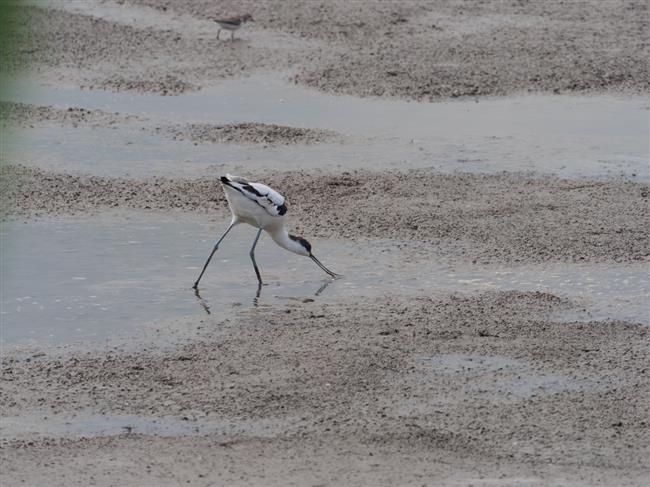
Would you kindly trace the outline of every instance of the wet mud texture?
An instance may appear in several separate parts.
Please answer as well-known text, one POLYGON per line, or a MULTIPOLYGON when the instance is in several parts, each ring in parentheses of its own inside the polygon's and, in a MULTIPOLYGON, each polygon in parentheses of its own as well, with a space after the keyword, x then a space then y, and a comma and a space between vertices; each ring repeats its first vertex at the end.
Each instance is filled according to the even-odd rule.
POLYGON ((113 128, 130 125, 131 129, 160 134, 174 140, 187 140, 199 143, 219 143, 277 145, 293 145, 343 141, 344 137, 336 132, 328 130, 292 127, 273 124, 257 123, 217 124, 203 123, 156 125, 145 117, 106 112, 98 109, 90 110, 78 107, 72 107, 64 109, 48 106, 9 102, 0 102, 0 127, 32 128, 36 125, 50 123, 66 127, 113 128))
POLYGON ((0 127, 12 127, 27 128, 39 123, 53 123, 63 126, 80 127, 105 128, 136 121, 143 121, 141 117, 111 113, 100 110, 90 110, 78 107, 72 107, 65 109, 48 106, 9 102, 0 102, 0 127))
POLYGON ((426 100, 463 96, 500 95, 522 92, 647 92, 650 87, 650 34, 648 3, 642 0, 551 2, 482 1, 464 2, 449 0, 431 2, 266 1, 244 1, 126 0, 125 5, 153 8, 172 19, 182 14, 207 22, 209 18, 251 12, 256 21, 243 27, 236 42, 216 40, 217 30, 186 31, 120 24, 85 15, 30 7, 16 21, 16 37, 22 42, 6 61, 7 69, 16 70, 28 65, 35 75, 50 76, 47 72, 55 72, 59 79, 113 90, 132 90, 171 95, 194 90, 220 79, 262 72, 291 70, 295 82, 329 92, 426 100), (268 34, 288 35, 292 42, 269 42, 268 34))
POLYGON ((273 124, 255 123, 244 123, 220 125, 204 123, 205 124, 190 124, 183 126, 162 127, 156 130, 169 136, 175 140, 188 140, 203 143, 249 143, 275 145, 310 144, 337 140, 337 134, 331 131, 317 129, 297 128, 273 124))
MULTIPOLYGON (((41 436, 1 435, 2 483, 9 485, 413 485, 645 485, 648 479, 649 435, 648 327, 621 321, 561 322, 562 313, 575 316, 572 303, 552 294, 513 292, 396 296, 388 288, 383 298, 325 303, 309 300, 243 309, 226 321, 216 313, 181 319, 195 334, 192 341, 165 347, 155 340, 108 349, 41 350, 26 357, 21 351, 2 353, 0 416, 43 426, 41 436), (195 424, 195 435, 155 436, 124 428, 123 434, 85 438, 48 433, 48 423, 100 414, 109 418, 123 414, 195 424), (241 424, 239 432, 209 433, 211 422, 241 424)), ((54 9, 26 7, 16 20, 19 49, 0 61, 9 73, 27 67, 34 81, 172 96, 257 72, 282 72, 297 83, 329 92, 428 100, 522 92, 649 92, 648 9, 646 1, 506 2, 346 2, 128 0, 126 6, 150 7, 171 19, 193 18, 180 29, 124 24, 54 9), (217 41, 207 17, 251 12, 256 20, 238 32, 239 41, 217 41)), ((526 174, 439 174, 429 171, 335 172, 297 171, 254 175, 288 196, 288 227, 294 234, 348 240, 395 239, 409 244, 403 262, 449 258, 451 262, 524 264, 544 262, 645 262, 650 255, 648 185, 619 181, 571 181, 526 174)), ((3 217, 28 221, 42 217, 129 209, 204 214, 206 219, 228 221, 228 210, 216 172, 203 178, 104 178, 3 165, 0 179, 3 217)), ((202 142, 313 143, 326 134, 247 124, 236 128, 211 125, 161 127, 172 137, 202 142)), ((156 131, 152 123, 98 111, 2 104, 5 122, 21 126, 42 122, 94 127, 137 123, 139 129, 156 131)))
POLYGON ((6 481, 65 485, 67 475, 81 481, 129 483, 133 478, 167 485, 181 479, 267 485, 303 485, 308 482, 421 485, 434 478, 439 486, 455 475, 501 478, 504 485, 510 485, 506 477, 530 478, 573 485, 639 485, 648 474, 650 386, 647 370, 649 331, 645 326, 618 322, 563 323, 552 320, 552 313, 572 307, 571 303, 547 293, 496 292, 472 295, 390 297, 364 302, 330 304, 292 303, 275 309, 255 308, 225 322, 206 316, 201 339, 167 352, 84 354, 33 359, 5 357, 2 369, 3 387, 0 408, 3 417, 31 412, 54 419, 60 413, 134 414, 149 417, 169 416, 197 424, 197 437, 157 438, 126 434, 112 438, 7 440, 2 444, 6 481), (200 436, 202 423, 236 421, 246 418, 250 425, 267 423, 272 434, 258 434, 244 426, 239 434, 200 436), (195 471, 180 465, 197 451, 210 452, 194 459, 195 471), (38 463, 39 469, 20 469, 22 462, 38 463), (119 460, 119 471, 107 467, 119 460))
MULTIPOLYGON (((569 181, 551 178, 535 178, 507 173, 496 175, 457 174, 443 175, 428 171, 384 172, 361 171, 333 174, 298 172, 257 175, 288 198, 288 227, 298 234, 349 239, 384 238, 413 241, 419 250, 429 255, 439 253, 479 263, 503 263, 559 261, 574 262, 635 262, 647 260, 650 255, 648 185, 628 182, 569 181)), ((227 220, 229 214, 226 201, 216 175, 199 179, 173 179, 159 178, 144 180, 98 177, 49 172, 20 166, 4 168, 1 187, 6 217, 31 218, 49 214, 79 213, 114 208, 196 211, 227 220)))
POLYGON ((31 77, 55 83, 72 82, 87 88, 96 88, 120 91, 130 90, 163 95, 175 95, 196 90, 201 86, 219 79, 236 77, 262 70, 283 70, 289 67, 291 53, 278 48, 258 46, 254 48, 243 42, 219 42, 216 38, 217 28, 215 23, 214 37, 187 35, 167 29, 141 28, 105 20, 87 15, 37 7, 24 7, 21 15, 14 19, 17 52, 10 52, 4 64, 9 72, 29 71, 31 77))

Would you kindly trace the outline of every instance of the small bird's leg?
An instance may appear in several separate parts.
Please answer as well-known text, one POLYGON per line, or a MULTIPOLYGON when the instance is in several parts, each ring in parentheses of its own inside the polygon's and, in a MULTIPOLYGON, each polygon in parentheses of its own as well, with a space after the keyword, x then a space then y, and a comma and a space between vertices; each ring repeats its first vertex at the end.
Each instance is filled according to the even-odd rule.
POLYGON ((231 33, 231 41, 235 40, 234 39, 234 30, 232 30, 231 33))
POLYGON ((254 251, 262 231, 260 227, 257 234, 249 255, 251 257, 258 280, 260 288, 261 288, 262 282, 261 276, 255 260, 254 251))
POLYGON ((196 290, 201 279, 206 269, 218 247, 221 242, 226 236, 232 228, 236 223, 234 220, 217 242, 214 247, 203 268, 198 278, 194 284, 192 288, 196 290))
POLYGON ((218 39, 220 39, 220 33, 222 29, 218 29, 217 38, 218 39))

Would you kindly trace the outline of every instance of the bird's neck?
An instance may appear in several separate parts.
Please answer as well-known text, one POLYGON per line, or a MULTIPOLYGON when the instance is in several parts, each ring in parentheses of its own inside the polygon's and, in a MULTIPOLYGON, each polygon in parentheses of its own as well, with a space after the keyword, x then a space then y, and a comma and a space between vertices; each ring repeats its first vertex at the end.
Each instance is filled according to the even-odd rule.
POLYGON ((289 237, 287 230, 282 227, 274 231, 269 231, 271 238, 280 246, 289 251, 299 254, 304 254, 304 248, 297 242, 289 237))

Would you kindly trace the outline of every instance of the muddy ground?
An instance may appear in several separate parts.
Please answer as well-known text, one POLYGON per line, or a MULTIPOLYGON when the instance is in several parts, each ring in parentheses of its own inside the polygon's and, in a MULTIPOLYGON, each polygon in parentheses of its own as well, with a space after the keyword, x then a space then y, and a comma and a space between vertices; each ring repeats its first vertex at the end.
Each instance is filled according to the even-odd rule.
MULTIPOLYGON (((2 485, 645 485, 650 474, 650 384, 647 365, 650 342, 648 322, 574 321, 572 311, 583 305, 554 292, 495 291, 400 294, 387 287, 381 297, 323 302, 317 297, 238 309, 231 313, 196 314, 180 320, 193 335, 171 346, 152 339, 113 348, 2 348, 1 406, 2 485), (118 429, 102 434, 104 422, 118 429)), ((525 91, 629 94, 648 92, 648 15, 646 2, 202 2, 133 0, 120 3, 137 21, 93 17, 82 9, 114 7, 113 2, 93 2, 60 8, 28 7, 16 21, 31 26, 17 34, 27 43, 10 58, 10 71, 26 68, 35 82, 172 96, 261 71, 279 72, 295 82, 330 92, 430 100, 461 96, 505 95, 525 91), (246 12, 256 20, 237 33, 239 40, 218 42, 211 16, 246 12)), ((622 180, 568 180, 528 173, 440 174, 433 170, 380 171, 370 167, 361 170, 268 172, 252 175, 288 195, 288 229, 298 234, 368 244, 391 238, 407 244, 400 257, 409 267, 435 259, 461 264, 502 264, 648 263, 650 252, 648 185, 622 180)), ((229 213, 215 174, 193 179, 178 177, 100 177, 28 166, 16 157, 2 162, 2 218, 30 222, 62 215, 93 215, 116 209, 195 213, 226 220, 229 213)), ((268 144, 346 143, 344 133, 256 123, 162 126, 156 121, 107 111, 2 103, 3 123, 23 127, 47 123, 84 128, 127 126, 206 144, 246 143, 258 147, 268 144)))
POLYGON ((191 124, 180 127, 163 127, 160 131, 167 134, 175 140, 190 140, 195 142, 208 143, 222 142, 227 143, 251 143, 268 145, 305 144, 336 140, 336 133, 331 131, 283 126, 274 124, 252 123, 240 123, 223 125, 207 124, 191 124))
MULTIPOLYGON (((522 174, 504 173, 497 175, 464 174, 446 175, 415 170, 407 172, 387 171, 356 171, 337 174, 320 174, 307 171, 261 175, 261 179, 284 194, 291 194, 287 224, 291 231, 316 237, 342 237, 348 239, 402 239, 414 242, 424 258, 447 252, 458 258, 479 263, 500 263, 561 261, 572 262, 638 262, 648 260, 650 231, 645 224, 649 218, 648 185, 629 182, 591 182, 531 177, 522 174)), ((2 193, 10 215, 29 218, 40 215, 96 212, 115 208, 194 211, 212 214, 218 211, 226 221, 230 212, 217 178, 213 176, 196 179, 142 179, 110 178, 56 173, 22 166, 9 166, 4 169, 2 193)))
POLYGON ((21 103, 0 102, 0 122, 3 126, 27 128, 39 123, 56 123, 64 126, 106 127, 138 120, 136 116, 124 116, 114 113, 108 113, 101 110, 89 110, 79 107, 64 109, 48 106, 40 106, 21 103))
POLYGON ((74 483, 172 485, 178 483, 264 485, 382 484, 418 485, 519 484, 617 485, 641 483, 647 474, 649 387, 646 361, 649 339, 647 326, 616 322, 565 323, 548 318, 550 312, 572 306, 551 294, 507 292, 477 295, 426 296, 323 305, 313 302, 289 304, 281 309, 253 309, 228 322, 206 317, 201 339, 169 352, 80 354, 62 358, 4 361, 2 415, 23 417, 38 424, 65 414, 73 420, 86 414, 173 417, 195 426, 195 434, 167 438, 133 434, 83 439, 13 439, 4 441, 5 478, 30 484, 68 485, 74 483), (216 423, 226 431, 205 434, 216 423))
POLYGON ((289 70, 293 81, 330 92, 369 96, 392 96, 426 100, 460 96, 501 95, 519 92, 645 92, 650 86, 648 3, 641 0, 551 2, 487 1, 465 2, 450 0, 431 2, 367 2, 243 1, 125 0, 119 4, 149 8, 139 14, 145 19, 158 13, 165 28, 131 25, 127 14, 117 23, 83 14, 42 8, 26 8, 16 21, 17 27, 29 25, 30 29, 17 29, 16 35, 22 42, 6 61, 7 69, 17 69, 29 65, 34 77, 114 90, 132 90, 171 95, 199 89, 220 79, 262 72, 289 70), (209 18, 247 13, 255 18, 240 34, 237 42, 217 42, 217 27, 209 18))

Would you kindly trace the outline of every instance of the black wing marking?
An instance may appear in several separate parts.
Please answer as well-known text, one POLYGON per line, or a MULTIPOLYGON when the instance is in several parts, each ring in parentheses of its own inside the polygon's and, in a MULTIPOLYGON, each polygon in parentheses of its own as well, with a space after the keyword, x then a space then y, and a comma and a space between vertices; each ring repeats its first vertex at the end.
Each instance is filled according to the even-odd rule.
POLYGON ((287 213, 287 206, 284 197, 276 191, 269 187, 260 183, 250 183, 242 178, 237 178, 231 176, 227 177, 221 177, 221 182, 231 188, 236 190, 261 207, 268 213, 273 216, 281 216, 287 213))

